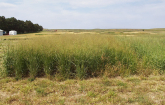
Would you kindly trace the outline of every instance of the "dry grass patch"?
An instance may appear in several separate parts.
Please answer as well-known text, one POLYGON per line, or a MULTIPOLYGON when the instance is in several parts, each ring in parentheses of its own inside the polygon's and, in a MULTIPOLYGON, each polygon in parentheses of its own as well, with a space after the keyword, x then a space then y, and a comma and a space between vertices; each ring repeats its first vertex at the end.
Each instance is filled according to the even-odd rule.
POLYGON ((8 78, 9 80, 8 82, 6 78, 1 79, 1 81, 6 81, 4 82, 0 82, 1 88, 0 95, 0 99, 2 104, 26 104, 35 104, 39 105, 50 104, 63 104, 67 105, 76 104, 101 104, 99 105, 108 104, 131 104, 143 105, 150 104, 163 104, 165 101, 165 85, 164 81, 161 80, 163 79, 156 79, 158 78, 162 78, 158 76, 151 77, 153 76, 146 77, 146 80, 141 79, 139 76, 133 76, 131 77, 122 77, 110 78, 106 77, 96 78, 84 80, 68 80, 60 82, 43 78, 37 78, 33 81, 29 81, 28 78, 23 80, 15 81, 14 78, 8 78))

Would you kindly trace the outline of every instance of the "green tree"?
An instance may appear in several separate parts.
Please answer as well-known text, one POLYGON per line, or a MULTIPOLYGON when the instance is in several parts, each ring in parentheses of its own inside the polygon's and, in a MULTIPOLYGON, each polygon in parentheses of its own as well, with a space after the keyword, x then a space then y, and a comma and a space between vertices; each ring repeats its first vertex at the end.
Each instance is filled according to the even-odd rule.
POLYGON ((7 25, 6 23, 7 27, 6 31, 15 30, 19 29, 18 28, 18 22, 16 18, 12 17, 11 18, 7 18, 6 21, 7 25))
POLYGON ((0 29, 5 30, 6 30, 6 20, 4 16, 0 16, 0 29))
POLYGON ((36 32, 44 30, 43 29, 43 27, 37 24, 33 24, 30 20, 26 20, 25 22, 21 20, 17 20, 17 19, 13 17, 9 18, 5 18, 4 16, 0 16, 0 29, 7 31, 14 30, 16 30, 18 34, 19 33, 25 33, 36 32))

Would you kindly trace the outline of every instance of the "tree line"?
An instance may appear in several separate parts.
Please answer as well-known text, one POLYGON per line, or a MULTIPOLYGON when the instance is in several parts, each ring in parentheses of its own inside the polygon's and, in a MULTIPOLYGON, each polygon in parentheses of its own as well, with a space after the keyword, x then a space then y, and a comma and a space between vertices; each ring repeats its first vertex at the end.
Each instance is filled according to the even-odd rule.
POLYGON ((29 33, 41 31, 43 30, 43 27, 38 24, 34 24, 29 20, 24 21, 22 20, 17 20, 17 19, 13 17, 9 18, 5 18, 4 16, 0 16, 0 29, 1 29, 8 32, 11 30, 16 30, 18 34, 19 33, 29 33))

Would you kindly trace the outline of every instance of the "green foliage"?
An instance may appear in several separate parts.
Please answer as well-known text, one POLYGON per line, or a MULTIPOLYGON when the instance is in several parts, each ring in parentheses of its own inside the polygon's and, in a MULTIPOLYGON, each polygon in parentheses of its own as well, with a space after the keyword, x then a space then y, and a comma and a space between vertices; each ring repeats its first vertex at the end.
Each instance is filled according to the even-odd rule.
POLYGON ((45 89, 41 88, 37 88, 36 91, 38 95, 44 97, 42 96, 46 96, 46 94, 45 89))
POLYGON ((129 50, 133 53, 135 54, 133 55, 138 57, 136 58, 138 62, 139 63, 141 64, 141 68, 148 69, 148 68, 153 69, 160 69, 159 73, 163 73, 165 69, 165 60, 164 62, 165 57, 164 54, 165 56, 164 42, 165 44, 164 39, 164 37, 160 36, 154 37, 156 36, 144 36, 146 37, 142 36, 144 37, 133 37, 129 38, 127 37, 123 38, 121 42, 123 43, 123 42, 128 45, 129 50))
POLYGON ((127 84, 120 81, 118 81, 117 84, 117 86, 120 86, 127 87, 127 84))
POLYGON ((21 20, 17 20, 17 19, 13 17, 9 18, 5 18, 4 16, 0 16, 0 25, 1 23, 0 28, 1 29, 8 32, 11 30, 15 30, 19 33, 25 33, 36 32, 44 30, 43 29, 43 27, 37 24, 33 24, 31 21, 27 20, 25 22, 21 20))
POLYGON ((118 37, 114 37, 105 35, 99 36, 101 35, 89 35, 91 36, 84 35, 78 36, 80 35, 62 35, 57 37, 52 36, 41 38, 34 38, 30 40, 26 41, 19 41, 19 45, 9 46, 6 50, 4 60, 5 71, 7 76, 14 76, 18 78, 28 77, 33 78, 41 76, 46 76, 50 78, 55 76, 57 79, 62 80, 76 78, 83 79, 91 77, 96 77, 101 75, 107 72, 106 76, 114 77, 117 76, 127 76, 133 74, 141 74, 146 76, 151 73, 155 70, 158 69, 160 74, 164 72, 165 66, 164 42, 165 43, 163 39, 156 39, 149 37, 118 37))
POLYGON ((94 93, 95 92, 89 91, 87 94, 88 97, 96 97, 98 95, 94 93))
POLYGON ((4 62, 5 72, 6 76, 15 76, 14 63, 14 57, 13 59, 14 55, 14 51, 13 47, 8 48, 10 47, 8 46, 6 51, 4 52, 5 54, 4 58, 4 62))

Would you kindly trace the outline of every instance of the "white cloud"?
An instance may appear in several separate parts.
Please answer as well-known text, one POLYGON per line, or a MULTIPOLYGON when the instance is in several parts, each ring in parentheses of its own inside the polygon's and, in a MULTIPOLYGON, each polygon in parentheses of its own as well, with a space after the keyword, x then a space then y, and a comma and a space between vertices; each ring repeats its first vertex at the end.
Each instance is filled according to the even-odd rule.
POLYGON ((67 2, 70 4, 70 5, 78 8, 79 7, 89 7, 87 8, 101 7, 107 6, 119 3, 123 3, 134 2, 138 0, 131 1, 133 0, 93 0, 95 1, 91 0, 81 0, 83 1, 75 0, 71 0, 67 2))
POLYGON ((0 2, 0 6, 1 10, 3 8, 7 9, 6 8, 16 7, 16 5, 8 3, 2 2, 0 2))
POLYGON ((140 0, 82 0, 84 1, 76 0, 48 0, 50 1, 42 0, 17 0, 17 3, 1 2, 0 3, 0 11, 1 9, 0 15, 7 17, 16 17, 17 19, 24 20, 30 20, 35 23, 37 23, 41 25, 46 28, 152 28, 165 27, 165 20, 164 22, 165 14, 164 15, 165 7, 165 1, 163 0, 150 0, 146 1, 140 0), (158 3, 156 2, 159 1, 158 3))

